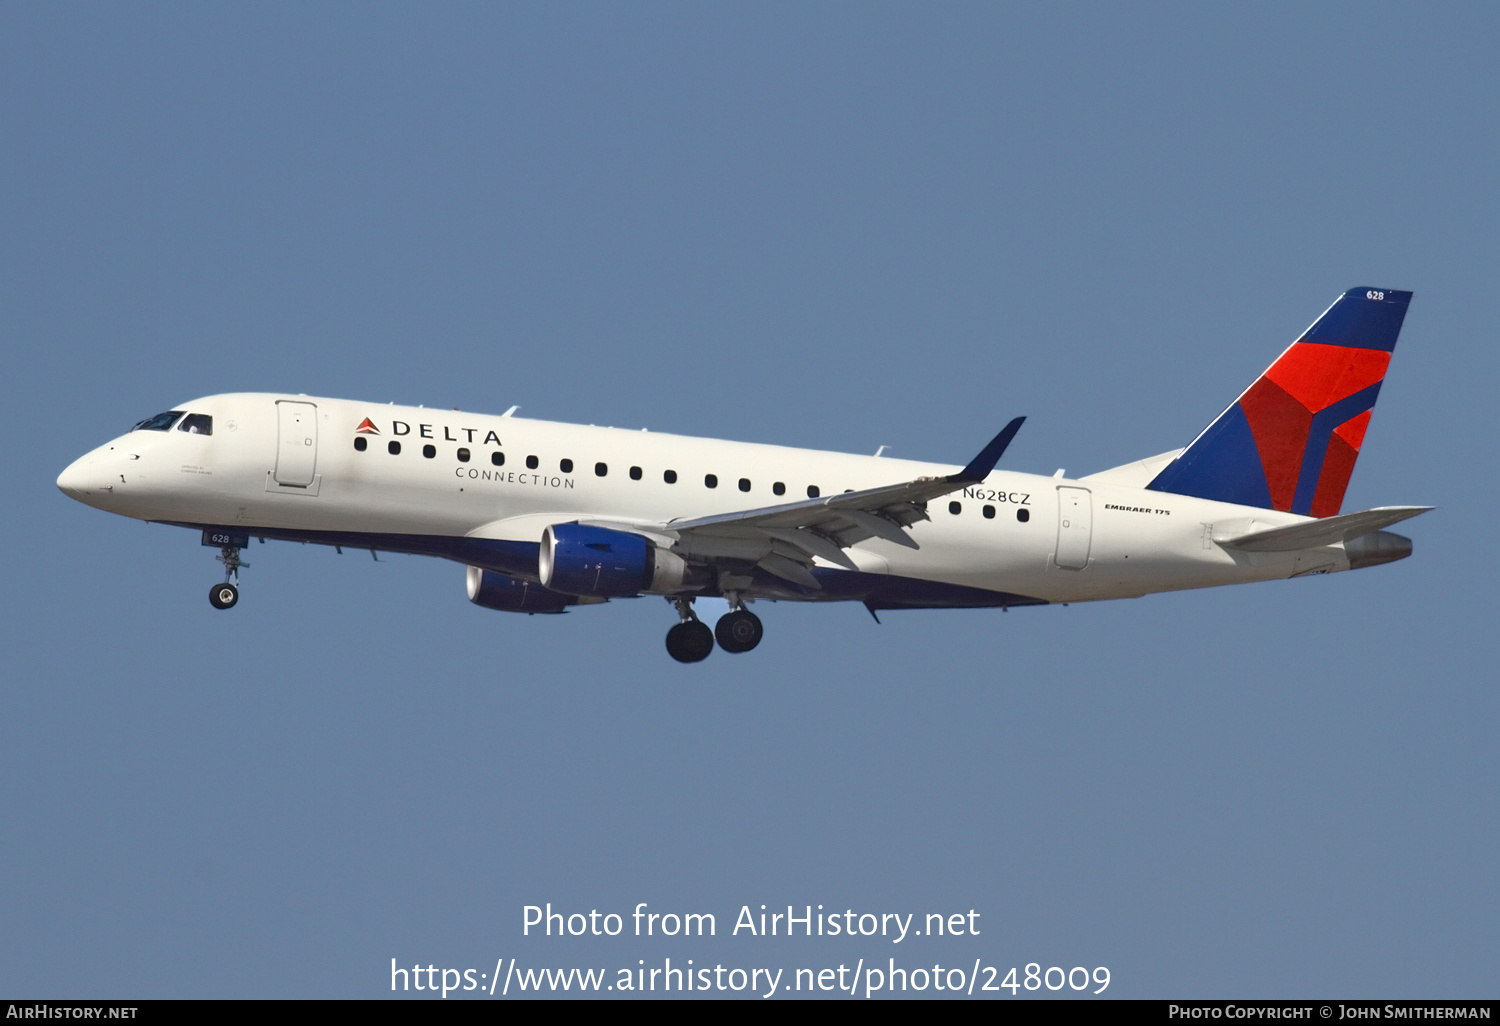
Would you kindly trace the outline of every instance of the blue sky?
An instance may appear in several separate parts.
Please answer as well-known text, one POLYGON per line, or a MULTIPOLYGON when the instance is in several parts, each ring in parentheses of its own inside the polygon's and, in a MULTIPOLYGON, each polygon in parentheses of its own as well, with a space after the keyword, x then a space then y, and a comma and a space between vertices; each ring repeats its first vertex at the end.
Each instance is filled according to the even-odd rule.
POLYGON ((11 5, 0 10, 0 314, 9 420, 0 630, 8 665, 0 704, 0 991, 15 996, 383 996, 390 963, 632 966, 668 958, 793 968, 884 957, 1111 968, 1113 996, 1493 996, 1497 841, 1490 386, 1496 375, 1497 15, 1481 5, 446 5, 11 5), (461 566, 395 555, 386 562, 282 543, 253 548, 241 606, 226 616, 203 601, 218 566, 189 532, 108 516, 65 499, 52 484, 63 465, 143 417, 207 393, 265 389, 531 416, 962 463, 1015 414, 1030 418, 1004 460, 1019 470, 1084 474, 1185 444, 1338 294, 1355 285, 1416 292, 1344 509, 1419 502, 1442 508, 1407 525, 1413 558, 1353 574, 1065 608, 889 614, 878 627, 859 606, 767 606, 767 639, 754 654, 679 667, 661 649, 671 610, 653 598, 544 617, 510 617, 465 602, 461 566), (723 937, 742 904, 924 913, 979 910, 982 935, 903 944, 723 937), (722 925, 713 941, 523 938, 521 907, 549 902, 562 909, 713 911, 722 925))

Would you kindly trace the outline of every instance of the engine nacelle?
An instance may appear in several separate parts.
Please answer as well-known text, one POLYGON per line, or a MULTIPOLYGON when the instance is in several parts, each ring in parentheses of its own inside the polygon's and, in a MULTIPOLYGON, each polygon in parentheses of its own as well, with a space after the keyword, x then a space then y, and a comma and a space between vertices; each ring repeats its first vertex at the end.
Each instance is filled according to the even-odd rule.
POLYGON ((470 601, 489 609, 532 614, 562 613, 568 605, 596 603, 603 600, 558 593, 535 583, 524 581, 507 575, 470 566, 467 570, 467 592, 470 601))
POLYGON ((638 534, 571 523, 548 526, 544 531, 539 552, 539 576, 546 587, 555 591, 584 596, 611 597, 630 597, 646 592, 668 593, 683 588, 689 576, 689 567, 681 557, 638 534))

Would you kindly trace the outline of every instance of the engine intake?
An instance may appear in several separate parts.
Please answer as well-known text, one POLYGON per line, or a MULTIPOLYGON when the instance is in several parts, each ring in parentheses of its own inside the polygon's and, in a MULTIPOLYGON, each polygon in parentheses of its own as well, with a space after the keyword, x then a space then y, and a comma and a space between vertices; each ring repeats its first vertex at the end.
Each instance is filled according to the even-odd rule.
POLYGON ((539 575, 544 585, 555 591, 584 596, 609 597, 630 597, 646 592, 668 593, 683 588, 690 569, 681 557, 639 534, 569 523, 548 526, 543 533, 539 555, 539 575))

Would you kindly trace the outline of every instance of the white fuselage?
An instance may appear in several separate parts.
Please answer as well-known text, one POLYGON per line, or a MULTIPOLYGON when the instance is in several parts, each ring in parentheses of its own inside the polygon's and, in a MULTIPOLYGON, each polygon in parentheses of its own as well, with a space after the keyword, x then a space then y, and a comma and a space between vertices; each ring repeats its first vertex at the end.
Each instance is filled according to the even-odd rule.
MULTIPOLYGON (((954 466, 518 418, 277 394, 224 394, 189 402, 177 409, 212 417, 212 434, 136 429, 78 459, 58 480, 65 493, 98 508, 146 520, 383 549, 425 551, 472 563, 462 552, 418 543, 423 539, 477 539, 536 544, 547 526, 582 519, 644 526, 807 499, 811 485, 823 496, 955 472, 954 466), (356 433, 367 417, 375 430, 356 433)), ((1288 552, 1246 552, 1223 548, 1215 539, 1307 521, 1306 517, 1144 489, 1148 477, 1124 469, 1079 480, 995 470, 982 482, 929 503, 928 519, 909 528, 916 550, 874 537, 847 550, 861 572, 1058 602, 1094 600, 1349 569, 1342 544, 1288 552)), ((856 597, 836 591, 795 595, 774 590, 765 597, 823 599, 856 597)), ((490 568, 525 575, 524 565, 490 568)))

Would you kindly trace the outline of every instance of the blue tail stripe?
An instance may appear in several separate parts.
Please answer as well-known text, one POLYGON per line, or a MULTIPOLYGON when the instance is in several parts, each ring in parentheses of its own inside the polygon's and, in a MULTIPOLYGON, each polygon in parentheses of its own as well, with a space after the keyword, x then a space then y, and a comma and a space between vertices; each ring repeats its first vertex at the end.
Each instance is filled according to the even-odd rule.
POLYGON ((1322 410, 1313 417, 1292 505, 1291 512, 1303 515, 1310 515, 1329 442, 1334 430, 1348 420, 1374 407, 1382 382, 1378 382, 1322 410))

